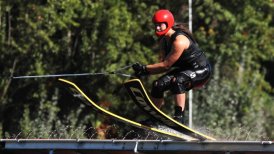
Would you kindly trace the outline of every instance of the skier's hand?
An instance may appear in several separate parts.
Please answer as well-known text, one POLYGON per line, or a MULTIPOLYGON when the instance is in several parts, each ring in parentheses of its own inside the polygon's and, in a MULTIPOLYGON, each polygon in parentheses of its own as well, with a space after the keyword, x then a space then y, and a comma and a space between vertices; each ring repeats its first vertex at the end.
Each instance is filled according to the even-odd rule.
POLYGON ((146 69, 146 65, 143 65, 139 63, 136 63, 132 65, 132 67, 135 72, 135 76, 139 78, 139 77, 148 75, 149 74, 147 70, 146 69))

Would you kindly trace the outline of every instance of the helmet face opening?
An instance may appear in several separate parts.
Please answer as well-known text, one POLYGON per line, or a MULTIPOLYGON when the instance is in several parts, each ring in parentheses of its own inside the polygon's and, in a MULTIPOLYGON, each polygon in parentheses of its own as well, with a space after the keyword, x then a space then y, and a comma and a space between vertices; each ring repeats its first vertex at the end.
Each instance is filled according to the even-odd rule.
POLYGON ((156 31, 155 29, 155 34, 158 36, 162 36, 166 34, 172 27, 174 24, 174 18, 172 13, 168 10, 159 10, 157 11, 156 11, 153 17, 153 19, 152 19, 155 24, 166 23, 167 27, 165 30, 161 31, 156 31))
POLYGON ((157 23, 153 24, 155 25, 155 32, 158 32, 156 33, 161 32, 162 32, 166 30, 167 28, 167 23, 165 22, 160 22, 162 23, 157 23))

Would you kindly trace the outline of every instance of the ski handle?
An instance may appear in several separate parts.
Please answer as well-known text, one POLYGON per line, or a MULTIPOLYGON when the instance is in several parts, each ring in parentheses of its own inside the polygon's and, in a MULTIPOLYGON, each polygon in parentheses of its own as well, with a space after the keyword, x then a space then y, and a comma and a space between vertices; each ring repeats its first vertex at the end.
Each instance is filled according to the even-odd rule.
POLYGON ((120 68, 114 71, 108 72, 104 72, 90 73, 86 73, 70 74, 57 74, 41 75, 36 75, 20 76, 12 76, 12 79, 22 79, 39 78, 48 78, 65 77, 74 77, 89 76, 106 75, 117 75, 125 77, 134 77, 134 75, 128 74, 123 73, 122 71, 128 69, 132 67, 132 63, 131 65, 128 65, 120 68))

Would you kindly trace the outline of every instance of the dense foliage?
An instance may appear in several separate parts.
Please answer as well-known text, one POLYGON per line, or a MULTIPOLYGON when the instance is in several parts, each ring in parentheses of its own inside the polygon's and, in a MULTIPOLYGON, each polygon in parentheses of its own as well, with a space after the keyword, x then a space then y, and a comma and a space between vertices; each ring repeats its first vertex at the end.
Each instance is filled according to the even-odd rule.
MULTIPOLYGON (((157 49, 157 39, 154 35, 151 17, 156 9, 163 8, 170 9, 174 14, 177 21, 188 23, 188 1, 175 1, 115 0, 110 1, 90 0, 43 0, 39 1, 31 0, 2 0, 0 4, 0 70, 1 74, 0 89, 0 138, 106 138, 123 137, 127 132, 120 123, 114 122, 76 102, 64 87, 60 86, 56 78, 12 79, 11 76, 74 73, 99 72, 114 71, 137 62, 145 64, 156 62, 159 56, 157 49)), ((194 90, 194 124, 196 128, 211 134, 220 139, 236 140, 273 139, 274 135, 273 129, 274 121, 273 89, 274 83, 273 73, 274 55, 274 11, 274 4, 272 0, 219 1, 215 0, 195 0, 193 4, 193 34, 211 61, 214 71, 211 81, 202 90, 194 90)), ((116 75, 95 75, 86 77, 72 77, 66 78, 75 82, 88 93, 91 98, 103 107, 121 115, 137 120, 142 117, 142 112, 132 103, 121 84, 129 78, 116 75)), ((143 80, 148 90, 154 76, 143 80)), ((172 113, 172 102, 167 102, 164 109, 172 113)), ((133 70, 127 69, 123 73, 131 74, 133 70)), ((169 96, 166 101, 172 101, 169 96)))

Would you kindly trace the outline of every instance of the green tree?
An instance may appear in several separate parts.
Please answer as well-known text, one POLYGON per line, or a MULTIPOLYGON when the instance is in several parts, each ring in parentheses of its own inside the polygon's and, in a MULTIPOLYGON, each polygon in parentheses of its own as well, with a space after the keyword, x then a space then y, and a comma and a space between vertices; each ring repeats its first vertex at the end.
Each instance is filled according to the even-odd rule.
POLYGON ((270 96, 271 88, 269 84, 265 81, 262 61, 269 61, 274 54, 272 37, 273 31, 273 17, 271 13, 274 4, 270 1, 251 1, 237 2, 239 1, 224 2, 208 0, 206 1, 195 1, 194 10, 195 8, 194 24, 195 28, 194 33, 200 44, 205 50, 210 57, 214 65, 214 72, 213 79, 208 86, 207 91, 203 92, 198 92, 195 102, 197 102, 197 107, 195 115, 196 121, 200 121, 199 125, 206 125, 213 129, 218 129, 217 134, 223 138, 232 136, 237 139, 246 139, 246 140, 270 137, 271 134, 265 130, 263 126, 268 124, 268 120, 263 113, 273 113, 271 110, 266 111, 265 107, 273 97, 270 96), (240 129, 248 130, 244 133, 241 132, 240 129), (257 129, 250 131, 251 128, 257 129))

